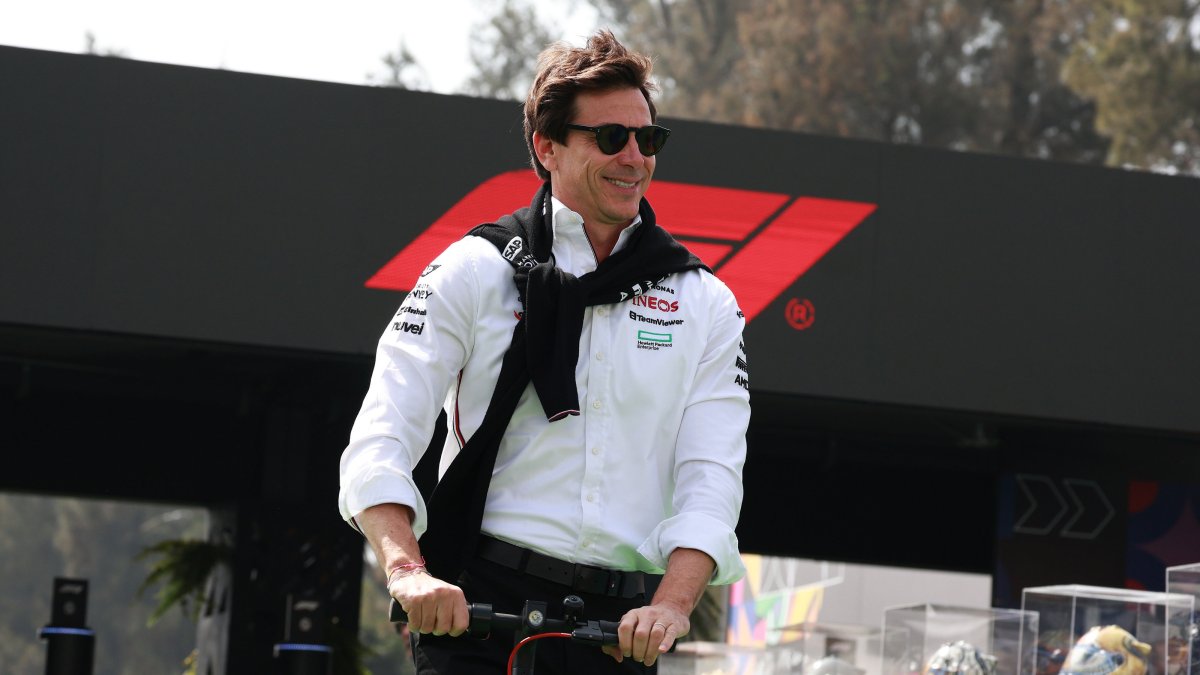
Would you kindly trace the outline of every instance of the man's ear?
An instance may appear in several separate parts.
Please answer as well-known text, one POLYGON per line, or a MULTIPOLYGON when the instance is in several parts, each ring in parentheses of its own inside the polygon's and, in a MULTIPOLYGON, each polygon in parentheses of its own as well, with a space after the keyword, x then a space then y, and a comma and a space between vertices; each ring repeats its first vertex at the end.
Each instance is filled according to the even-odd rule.
POLYGON ((538 160, 547 171, 554 171, 556 168, 556 144, 550 139, 539 132, 534 132, 532 136, 533 146, 538 160))

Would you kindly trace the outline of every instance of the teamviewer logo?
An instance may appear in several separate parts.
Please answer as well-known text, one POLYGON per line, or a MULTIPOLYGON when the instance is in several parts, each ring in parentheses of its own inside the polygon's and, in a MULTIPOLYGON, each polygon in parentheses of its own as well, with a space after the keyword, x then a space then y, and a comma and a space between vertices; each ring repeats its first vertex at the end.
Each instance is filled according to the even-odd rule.
MULTIPOLYGON (((661 181, 654 181, 650 196, 660 223, 710 267, 732 289, 748 322, 766 308, 842 239, 877 208, 874 204, 661 181)), ((485 181, 445 213, 366 282, 368 288, 409 291, 428 262, 477 223, 489 222, 525 204, 541 183, 528 169, 503 173, 485 181)))

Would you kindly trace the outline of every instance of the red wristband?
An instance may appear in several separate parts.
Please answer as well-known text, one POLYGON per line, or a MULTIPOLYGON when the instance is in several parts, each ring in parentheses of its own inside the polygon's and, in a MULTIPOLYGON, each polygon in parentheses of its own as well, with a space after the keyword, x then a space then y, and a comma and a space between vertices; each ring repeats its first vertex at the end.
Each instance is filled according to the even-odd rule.
POLYGON ((393 567, 388 575, 388 585, 390 586, 395 580, 409 576, 425 570, 426 564, 423 556, 417 561, 399 564, 393 567))

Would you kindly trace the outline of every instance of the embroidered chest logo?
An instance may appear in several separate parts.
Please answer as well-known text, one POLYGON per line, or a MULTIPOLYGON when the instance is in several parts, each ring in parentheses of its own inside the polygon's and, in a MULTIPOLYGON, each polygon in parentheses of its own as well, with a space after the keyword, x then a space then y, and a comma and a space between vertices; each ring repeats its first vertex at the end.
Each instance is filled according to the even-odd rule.
POLYGON ((671 333, 666 333, 654 332, 646 330, 639 330, 637 334, 637 348, 646 350, 657 351, 673 347, 673 337, 671 333))
MULTIPOLYGON (((420 282, 408 295, 398 311, 392 324, 393 331, 419 336, 423 334, 427 312, 427 299, 434 295, 434 291, 425 282, 420 282)), ((437 269, 441 265, 430 265, 422 275, 426 275, 437 269)))
POLYGON ((670 301, 650 295, 642 295, 633 297, 630 301, 631 305, 654 309, 664 313, 672 313, 678 311, 679 307, 679 303, 676 299, 670 301))
POLYGON ((531 252, 521 253, 524 249, 524 244, 521 237, 517 236, 509 241, 502 252, 502 256, 518 267, 527 269, 531 269, 538 263, 531 252))
MULTIPOLYGON (((738 350, 738 354, 735 358, 735 367, 737 371, 734 382, 737 385, 742 387, 748 391, 749 389, 749 381, 748 364, 746 360, 746 355, 744 342, 739 341, 738 350)), ((737 314, 741 315, 740 309, 737 314)))
POLYGON ((510 261, 515 261, 517 256, 523 248, 521 237, 513 237, 506 246, 502 254, 504 258, 510 261))
POLYGON ((631 310, 628 313, 628 317, 632 320, 643 323, 650 324, 661 327, 677 326, 685 323, 684 319, 663 319, 647 316, 631 310))

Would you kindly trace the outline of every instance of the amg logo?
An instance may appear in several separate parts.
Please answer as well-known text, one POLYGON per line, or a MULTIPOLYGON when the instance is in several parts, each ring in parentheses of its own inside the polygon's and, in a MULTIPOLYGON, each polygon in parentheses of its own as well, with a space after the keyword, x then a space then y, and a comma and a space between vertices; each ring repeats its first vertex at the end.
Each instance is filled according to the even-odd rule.
POLYGON ((425 323, 417 324, 411 324, 407 322, 393 322, 393 330, 397 331, 410 333, 416 335, 422 334, 425 326, 425 323))
POLYGON ((735 384, 742 386, 744 389, 749 390, 749 384, 748 379, 740 374, 735 377, 735 384))

